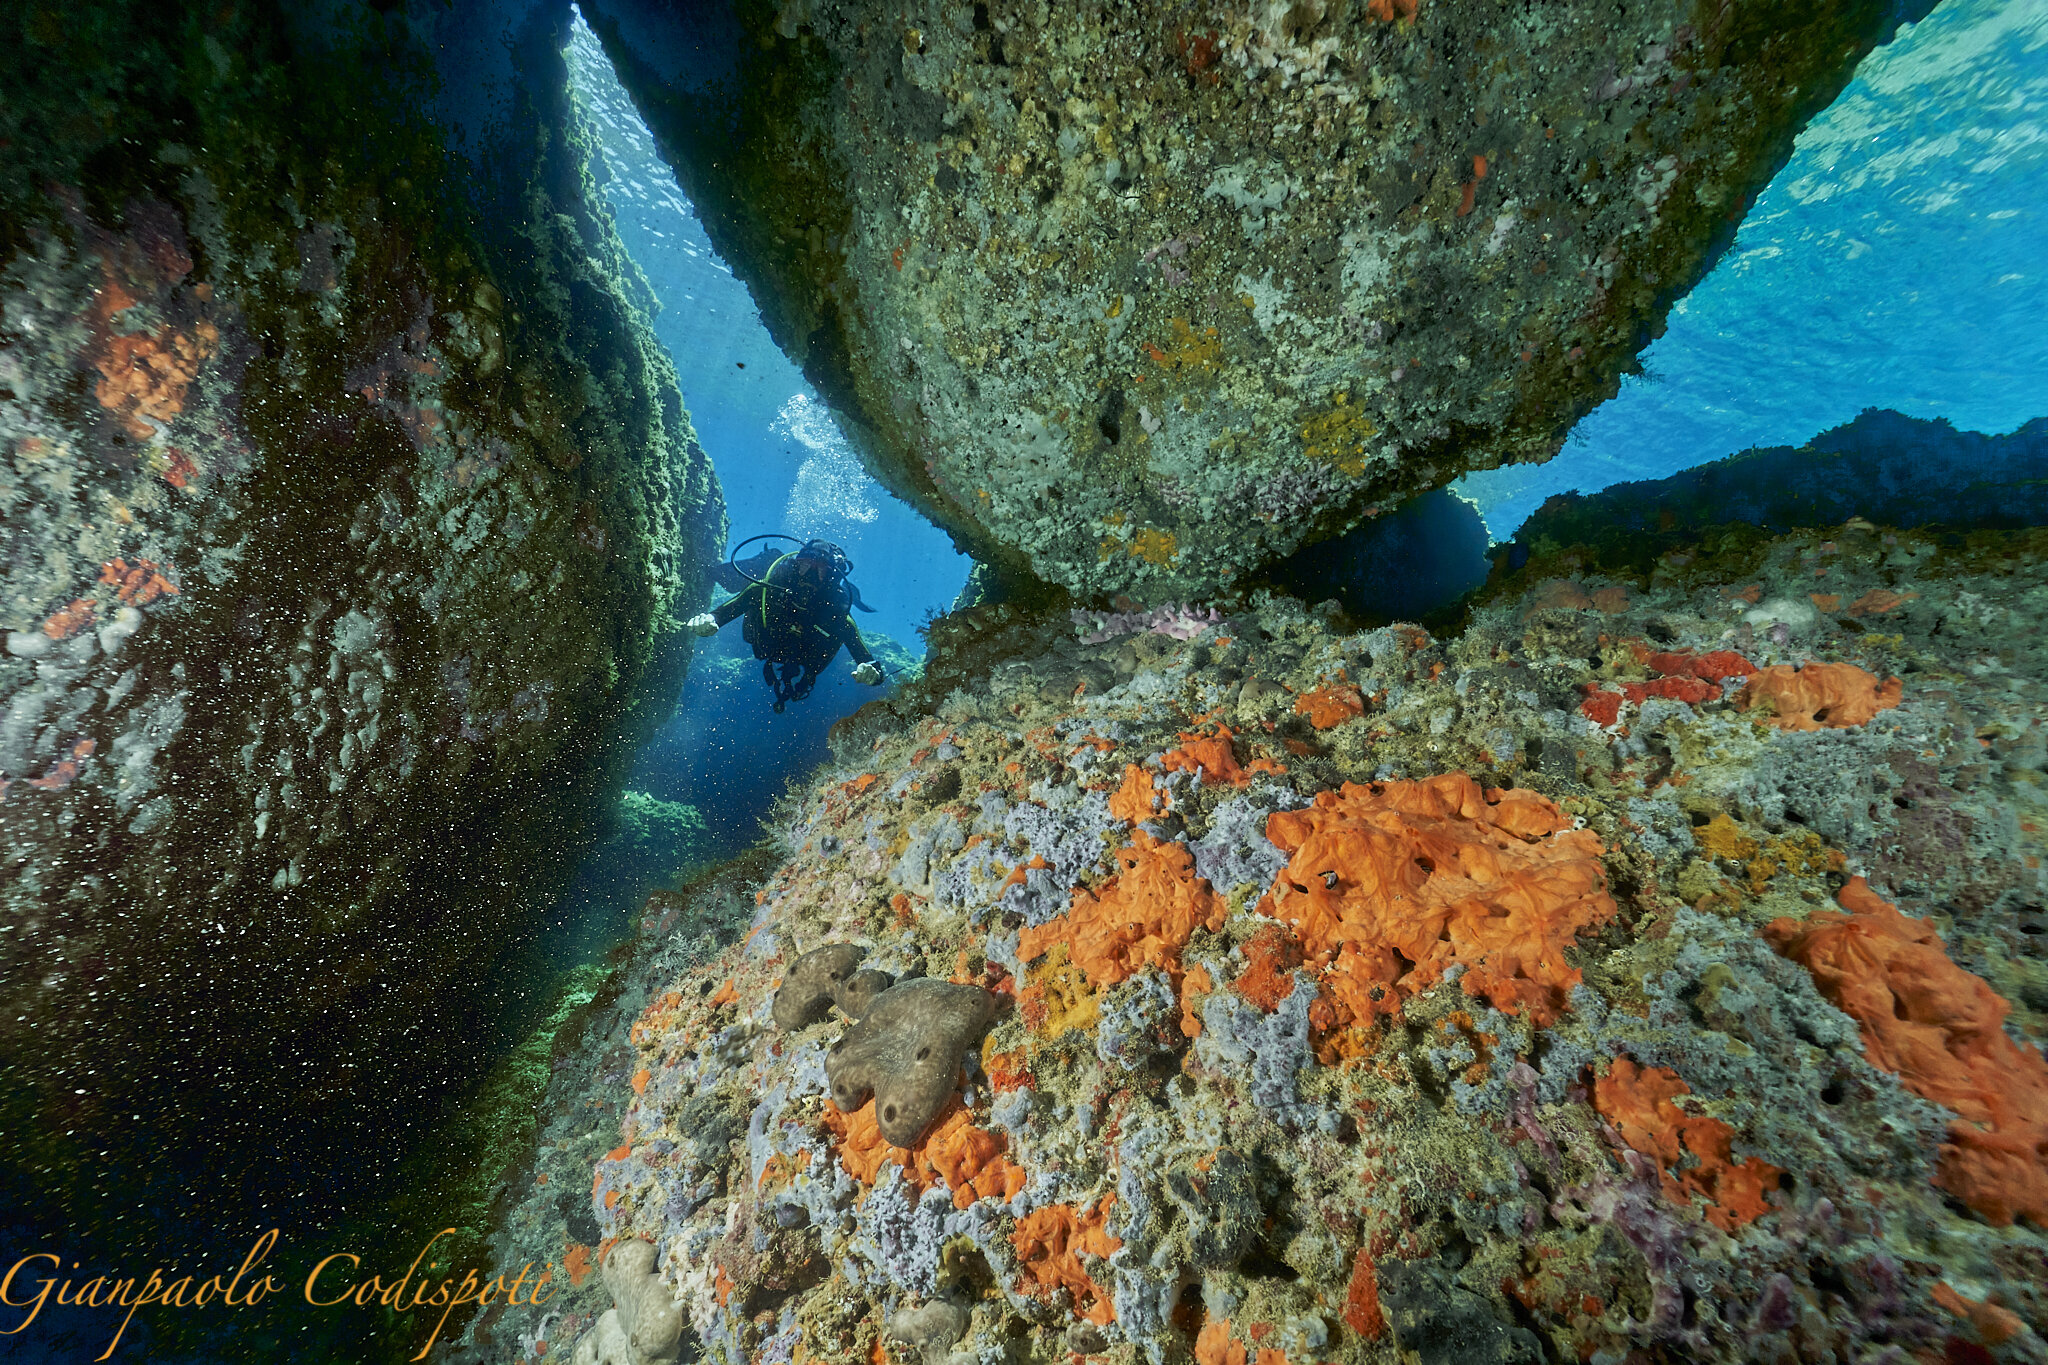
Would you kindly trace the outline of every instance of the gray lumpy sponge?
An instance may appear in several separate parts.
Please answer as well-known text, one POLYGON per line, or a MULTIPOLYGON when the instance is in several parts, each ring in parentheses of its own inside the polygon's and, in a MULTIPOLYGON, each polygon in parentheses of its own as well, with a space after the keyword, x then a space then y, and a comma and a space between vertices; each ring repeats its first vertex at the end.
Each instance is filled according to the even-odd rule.
POLYGON ((792 964, 774 998, 771 1011, 778 1028, 792 1032, 822 1021, 839 994, 841 983, 854 974, 867 950, 854 944, 836 943, 822 946, 800 956, 792 964))
POLYGON ((575 1365, 667 1365, 680 1359, 685 1315, 671 1288, 654 1272, 655 1248, 646 1242, 630 1238, 619 1243, 604 1260, 603 1277, 615 1305, 578 1344, 574 1356, 575 1365))
POLYGON ((981 987, 915 978, 882 991, 827 1056, 826 1069, 833 1101, 842 1111, 851 1113, 873 1095, 876 1101, 876 1120, 882 1136, 895 1146, 912 1146, 955 1090, 964 1053, 994 1016, 995 999, 981 987))

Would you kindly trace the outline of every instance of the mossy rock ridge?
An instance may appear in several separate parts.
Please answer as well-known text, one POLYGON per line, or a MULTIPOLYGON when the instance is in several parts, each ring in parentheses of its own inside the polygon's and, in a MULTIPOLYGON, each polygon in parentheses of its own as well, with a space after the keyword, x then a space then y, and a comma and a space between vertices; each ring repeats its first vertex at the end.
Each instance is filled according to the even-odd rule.
POLYGON ((2048 526, 2048 417, 2037 418, 2002 436, 1958 430, 1945 419, 1923 420, 1872 407, 1850 422, 1820 433, 1802 445, 1755 448, 1663 478, 1619 484, 1592 494, 1553 494, 1517 531, 1514 545, 1501 553, 1497 577, 1573 549, 1608 573, 1644 576, 1663 558, 1709 539, 1764 540, 1769 533, 1805 527, 1834 527, 1854 519, 1895 528, 1940 527, 1952 534, 2048 526))

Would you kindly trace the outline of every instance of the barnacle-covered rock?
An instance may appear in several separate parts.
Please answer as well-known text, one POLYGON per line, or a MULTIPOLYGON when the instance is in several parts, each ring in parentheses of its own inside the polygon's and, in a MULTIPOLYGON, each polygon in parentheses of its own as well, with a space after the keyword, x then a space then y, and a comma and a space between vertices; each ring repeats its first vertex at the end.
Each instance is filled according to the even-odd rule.
POLYGON ((745 1135, 746 1126, 742 1111, 737 1110, 728 1096, 712 1091, 694 1095, 680 1107, 677 1117, 678 1130, 687 1136, 687 1151, 696 1166, 715 1179, 722 1180, 724 1163, 729 1155, 730 1144, 745 1135))
POLYGON ((962 1054, 975 1043, 994 1013, 995 1000, 981 987, 918 978, 900 983, 875 996, 864 1014, 828 1052, 825 1067, 833 1100, 842 1112, 853 1113, 873 1095, 876 1122, 882 1136, 899 1148, 914 1144, 955 1091, 962 1054))

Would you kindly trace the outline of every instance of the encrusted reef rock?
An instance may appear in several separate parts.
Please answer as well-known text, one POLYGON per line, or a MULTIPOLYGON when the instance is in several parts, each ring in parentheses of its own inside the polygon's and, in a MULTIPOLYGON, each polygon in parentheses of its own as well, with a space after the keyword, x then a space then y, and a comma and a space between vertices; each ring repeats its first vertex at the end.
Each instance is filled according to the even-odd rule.
POLYGON ((1722 243, 1810 117, 1900 14, 1891 3, 1503 3, 1499 0, 1267 0, 1158 4, 927 0, 907 5, 741 0, 720 13, 653 0, 593 0, 583 7, 726 258, 749 280, 773 334, 836 405, 873 470, 984 560, 1094 598, 1202 595, 1462 469, 1549 457, 1577 416, 1603 397, 1722 243))
POLYGON ((1502 582, 1455 639, 1404 624, 1355 634, 1285 598, 1220 610, 1045 617, 981 607, 938 629, 927 710, 909 693, 841 726, 834 764, 791 806, 746 939, 678 979, 636 1026, 639 1071, 618 1147, 596 1166, 590 1209, 606 1237, 647 1239, 711 1361, 1190 1361, 1211 1365, 1365 1362, 2048 1360, 2048 1012, 2042 630, 2048 583, 2038 535, 1945 539, 1854 525, 1675 557, 1628 581, 1551 560, 1540 577, 1502 582), (863 1093, 833 1099, 833 1049, 871 1026, 808 1010, 792 1032, 770 1004, 808 965, 797 943, 996 1006, 927 1129, 895 1146, 863 1093), (1769 683, 1786 675, 1869 703, 1822 709, 1769 683))
POLYGON ((310 1170, 338 1198, 421 1117, 417 1102, 470 1064, 434 1037, 488 1038, 493 967, 604 823, 635 739, 675 694, 687 655, 675 623, 701 603, 724 530, 721 500, 600 199, 590 193, 556 46, 567 10, 506 4, 413 18, 363 7, 32 3, 8 9, 0 59, 0 628, 0 1028, 9 1202, 27 1209, 95 1189, 118 1208, 139 1165, 184 1183, 160 1208, 257 1197, 273 1174, 300 1199, 310 1170), (431 53, 459 49, 473 58, 429 81, 431 53))

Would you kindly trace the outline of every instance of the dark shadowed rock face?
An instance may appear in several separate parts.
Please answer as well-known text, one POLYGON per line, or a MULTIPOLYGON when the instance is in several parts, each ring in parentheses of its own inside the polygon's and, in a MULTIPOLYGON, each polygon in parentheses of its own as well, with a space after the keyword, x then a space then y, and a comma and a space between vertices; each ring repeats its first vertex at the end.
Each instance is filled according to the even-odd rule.
POLYGON ((1601 398, 1732 231, 1748 202, 1893 15, 1887 5, 1577 1, 1539 6, 1458 0, 1330 0, 1226 6, 1053 4, 1038 0, 898 5, 740 2, 726 24, 679 20, 655 0, 598 0, 585 7, 725 254, 749 280, 776 337, 848 412, 872 468, 985 559, 1091 597, 1200 595, 1458 470, 1551 456, 1570 422, 1601 398))
POLYGON ((0 628, 0 995, 10 1175, 46 1206, 76 1160, 103 1160, 112 1195, 138 1155, 158 1159, 202 1199, 375 1172, 360 1154, 366 1132, 391 1156, 426 1094, 469 1071, 462 1045, 486 1042, 501 962, 601 828, 635 737, 675 694, 686 657, 674 623, 701 603, 724 524, 716 483, 627 281, 634 276, 584 175, 555 48, 566 11, 506 4, 422 33, 400 15, 240 7, 102 6, 76 25, 30 6, 0 63, 11 106, 0 150, 0 628), (441 81, 442 110, 495 108, 495 122, 448 115, 459 144, 407 92, 435 43, 503 32, 496 68, 441 81), (61 1133, 99 1134, 97 1158, 61 1133))

